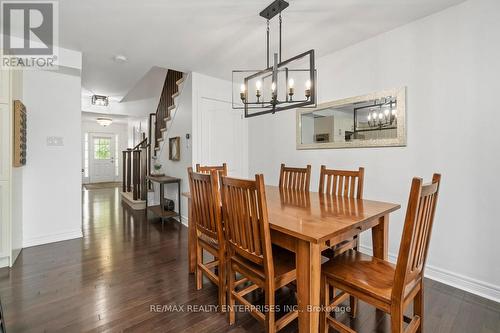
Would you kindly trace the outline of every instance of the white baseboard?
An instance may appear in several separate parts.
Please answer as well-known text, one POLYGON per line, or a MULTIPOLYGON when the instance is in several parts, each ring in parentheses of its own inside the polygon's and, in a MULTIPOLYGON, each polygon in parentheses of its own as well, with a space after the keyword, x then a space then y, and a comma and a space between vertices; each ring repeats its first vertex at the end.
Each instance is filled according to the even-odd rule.
MULTIPOLYGON (((459 274, 454 272, 429 265, 427 265, 425 269, 425 277, 471 293, 500 303, 500 287, 492 284, 459 274)), ((360 245, 360 251, 372 255, 372 247, 360 245)), ((394 253, 388 253, 389 262, 396 263, 397 257, 394 253)))
POLYGON ((0 260, 0 268, 7 267, 9 266, 10 259, 7 255, 7 257, 1 257, 0 260))
MULTIPOLYGON (((186 227, 188 227, 188 218, 186 216, 182 215, 181 216, 181 223, 186 227)), ((178 222, 179 222, 179 218, 177 217, 172 218, 174 219, 178 222)))
POLYGON ((56 242, 68 240, 78 238, 82 238, 83 236, 81 228, 76 230, 69 231, 62 233, 52 234, 40 236, 24 239, 23 244, 23 248, 46 244, 56 242))

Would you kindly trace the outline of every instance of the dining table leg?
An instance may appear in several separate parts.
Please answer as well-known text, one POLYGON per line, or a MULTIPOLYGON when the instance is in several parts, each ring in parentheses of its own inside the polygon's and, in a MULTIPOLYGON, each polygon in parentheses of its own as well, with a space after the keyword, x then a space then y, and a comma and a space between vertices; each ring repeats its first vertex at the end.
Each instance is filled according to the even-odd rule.
POLYGON ((319 319, 320 293, 321 265, 321 256, 320 245, 316 243, 312 243, 302 240, 297 240, 297 249, 296 253, 298 308, 299 312, 298 317, 299 332, 318 332, 319 326, 319 319))
POLYGON ((388 231, 389 215, 385 215, 379 218, 379 222, 376 226, 372 228, 372 236, 373 256, 384 260, 388 260, 388 231))
POLYGON ((189 269, 189 273, 193 273, 195 272, 196 262, 196 252, 195 247, 196 241, 195 224, 192 217, 192 209, 191 198, 188 198, 188 251, 189 269))

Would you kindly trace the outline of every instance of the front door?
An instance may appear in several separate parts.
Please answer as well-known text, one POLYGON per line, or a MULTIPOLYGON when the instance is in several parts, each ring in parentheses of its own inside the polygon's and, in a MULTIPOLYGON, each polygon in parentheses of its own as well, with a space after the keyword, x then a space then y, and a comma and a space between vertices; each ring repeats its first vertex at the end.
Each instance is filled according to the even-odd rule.
POLYGON ((104 134, 91 134, 90 155, 90 183, 109 182, 115 181, 115 156, 114 138, 112 134, 108 135, 104 134))

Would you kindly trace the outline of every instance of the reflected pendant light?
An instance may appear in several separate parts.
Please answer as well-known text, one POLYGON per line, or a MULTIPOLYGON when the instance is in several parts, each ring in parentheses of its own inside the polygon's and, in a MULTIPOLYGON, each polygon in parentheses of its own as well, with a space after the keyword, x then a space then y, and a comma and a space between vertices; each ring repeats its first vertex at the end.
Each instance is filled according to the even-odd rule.
POLYGON ((288 2, 281 0, 276 0, 260 12, 260 16, 267 20, 266 41, 266 68, 262 70, 233 70, 232 74, 233 104, 233 109, 244 109, 244 117, 251 117, 299 107, 316 107, 316 82, 315 55, 313 49, 283 61, 282 56, 282 11, 289 6, 288 2), (269 23, 277 14, 279 18, 279 52, 273 54, 273 63, 270 65, 270 32, 269 23))

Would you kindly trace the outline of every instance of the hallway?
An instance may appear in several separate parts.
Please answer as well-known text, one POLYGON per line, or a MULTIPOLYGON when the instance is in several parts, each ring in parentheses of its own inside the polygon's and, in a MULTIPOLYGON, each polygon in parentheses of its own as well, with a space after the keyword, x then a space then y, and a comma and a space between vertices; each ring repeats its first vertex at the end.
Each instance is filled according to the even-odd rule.
POLYGON ((224 316, 214 323, 213 317, 203 313, 187 316, 180 316, 175 313, 150 313, 150 305, 183 303, 210 304, 215 300, 215 288, 209 284, 199 293, 194 292, 194 278, 187 275, 187 229, 176 223, 166 223, 162 229, 161 223, 146 223, 144 214, 132 212, 123 207, 120 200, 119 188, 113 189, 83 190, 83 238, 24 249, 12 271, 0 269, 0 294, 6 317, 8 332, 39 332, 124 331, 146 332, 155 328, 161 331, 178 331, 187 325, 194 325, 199 317, 198 329, 212 325, 226 328, 224 316))
MULTIPOLYGON (((81 332, 85 331, 170 332, 261 332, 263 327, 248 314, 238 314, 235 328, 229 328, 224 315, 205 312, 155 312, 150 310, 152 305, 207 305, 216 303, 216 288, 206 281, 201 291, 195 291, 194 277, 187 274, 187 229, 176 223, 165 223, 164 227, 157 221, 146 222, 143 213, 133 214, 121 205, 119 189, 83 190, 83 224, 84 238, 24 249, 11 272, 6 268, 0 270, 0 294, 7 322, 7 332, 81 332)), ((426 304, 428 319, 425 324, 427 332, 474 332, 480 326, 484 332, 497 332, 500 325, 500 308, 497 304, 448 286, 427 279, 427 293, 426 304)), ((389 327, 388 317, 361 303, 359 315, 352 325, 360 332, 386 331, 389 327)), ((284 332, 294 331, 295 325, 290 325, 284 332)))

